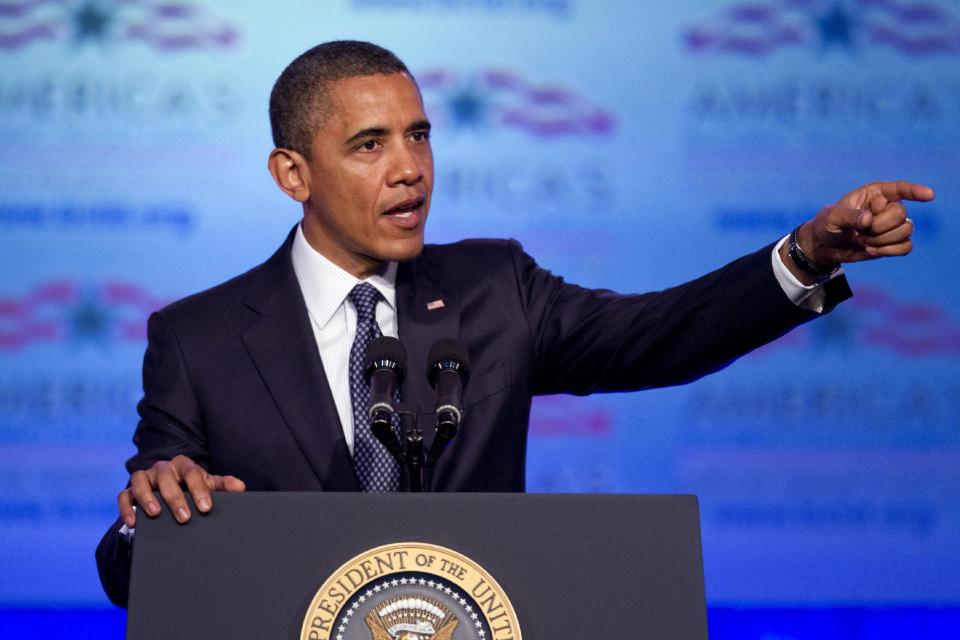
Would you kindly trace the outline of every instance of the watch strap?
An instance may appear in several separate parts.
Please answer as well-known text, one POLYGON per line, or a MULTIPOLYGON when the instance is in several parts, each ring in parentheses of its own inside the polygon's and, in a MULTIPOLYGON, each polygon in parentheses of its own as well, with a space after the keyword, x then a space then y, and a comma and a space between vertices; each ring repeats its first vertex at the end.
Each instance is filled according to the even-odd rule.
POLYGON ((808 274, 816 277, 821 281, 829 279, 841 266, 839 263, 835 263, 827 265, 818 265, 808 258, 802 250, 797 241, 799 226, 791 232, 788 242, 788 255, 793 263, 802 271, 808 274))

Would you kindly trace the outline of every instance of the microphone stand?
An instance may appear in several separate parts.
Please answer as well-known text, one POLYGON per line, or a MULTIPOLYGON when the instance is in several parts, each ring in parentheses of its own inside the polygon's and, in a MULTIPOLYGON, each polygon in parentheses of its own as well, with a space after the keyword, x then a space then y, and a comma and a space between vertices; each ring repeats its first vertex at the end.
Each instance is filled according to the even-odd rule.
POLYGON ((422 432, 418 426, 406 432, 406 446, 404 452, 404 459, 406 463, 410 480, 409 491, 417 493, 423 492, 423 475, 424 457, 422 432))
POLYGON ((442 447, 432 446, 428 456, 424 448, 423 432, 419 425, 421 417, 435 414, 431 412, 421 414, 419 406, 405 405, 398 405, 394 413, 400 416, 401 430, 399 442, 392 429, 380 431, 374 429, 374 435, 387 449, 398 463, 402 471, 401 490, 418 493, 432 490, 432 474, 436 463, 455 431, 451 435, 441 434, 440 426, 434 436, 435 443, 438 437, 444 440, 442 447))
POLYGON ((422 431, 419 427, 419 406, 397 405, 394 414, 400 416, 401 431, 399 441, 393 429, 373 429, 373 433, 377 440, 381 442, 399 465, 401 470, 401 491, 418 493, 423 491, 423 478, 424 456, 422 431))

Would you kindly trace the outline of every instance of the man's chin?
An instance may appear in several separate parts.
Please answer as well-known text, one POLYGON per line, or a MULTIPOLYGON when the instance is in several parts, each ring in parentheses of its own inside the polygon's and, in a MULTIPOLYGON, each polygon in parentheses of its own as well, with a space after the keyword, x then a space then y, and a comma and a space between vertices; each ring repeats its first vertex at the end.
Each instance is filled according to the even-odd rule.
POLYGON ((412 239, 393 245, 381 254, 381 259, 385 261, 400 262, 404 262, 412 260, 419 256, 422 252, 424 244, 423 237, 421 236, 416 239, 412 239))

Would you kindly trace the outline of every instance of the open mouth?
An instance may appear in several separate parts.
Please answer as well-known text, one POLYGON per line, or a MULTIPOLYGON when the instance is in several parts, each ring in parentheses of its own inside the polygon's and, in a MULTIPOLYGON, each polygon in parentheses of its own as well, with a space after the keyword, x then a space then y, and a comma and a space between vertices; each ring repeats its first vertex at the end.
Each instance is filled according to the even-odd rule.
POLYGON ((421 196, 403 201, 385 211, 383 215, 393 222, 402 226, 410 228, 416 227, 421 221, 423 208, 425 203, 425 198, 421 196))
POLYGON ((403 217, 408 217, 422 208, 426 198, 419 197, 406 200, 392 207, 385 212, 385 215, 393 215, 403 217))

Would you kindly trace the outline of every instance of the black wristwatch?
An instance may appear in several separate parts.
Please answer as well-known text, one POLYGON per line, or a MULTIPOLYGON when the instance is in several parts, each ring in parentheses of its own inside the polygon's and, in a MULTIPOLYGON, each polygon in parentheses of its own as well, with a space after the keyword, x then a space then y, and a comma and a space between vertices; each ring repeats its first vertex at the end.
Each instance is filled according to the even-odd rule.
POLYGON ((788 255, 794 264, 802 271, 817 278, 819 282, 827 281, 842 266, 838 263, 821 266, 811 261, 803 252, 799 246, 797 238, 799 227, 792 231, 789 237, 788 244, 788 255))

